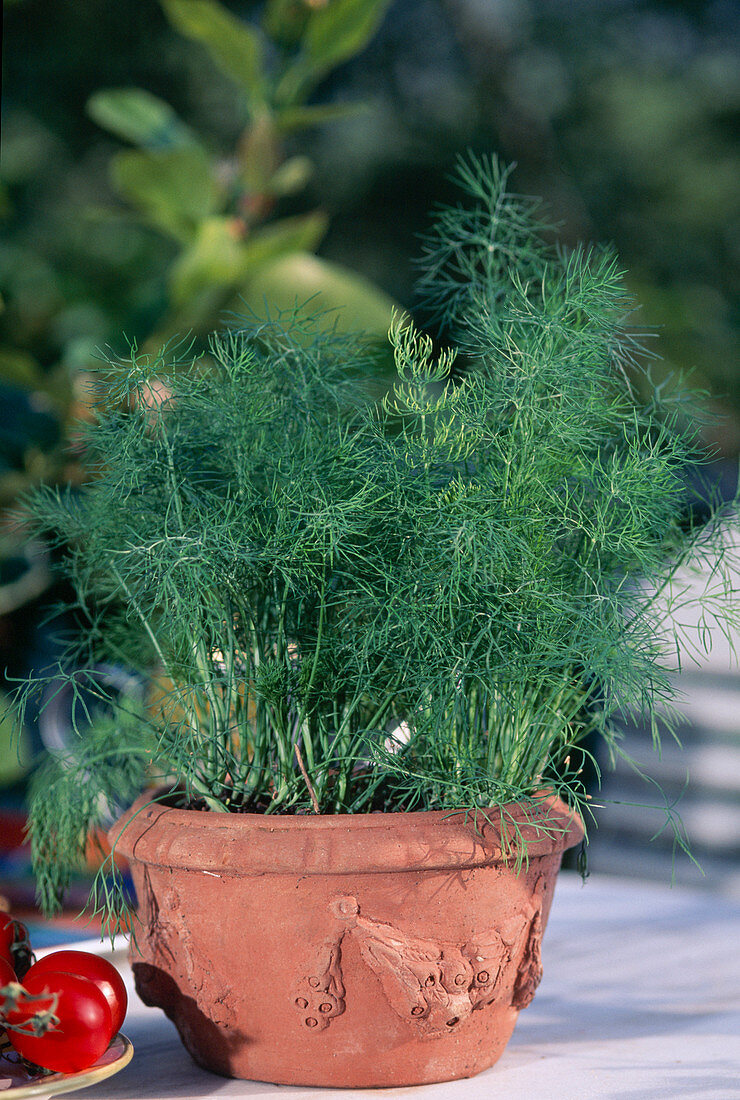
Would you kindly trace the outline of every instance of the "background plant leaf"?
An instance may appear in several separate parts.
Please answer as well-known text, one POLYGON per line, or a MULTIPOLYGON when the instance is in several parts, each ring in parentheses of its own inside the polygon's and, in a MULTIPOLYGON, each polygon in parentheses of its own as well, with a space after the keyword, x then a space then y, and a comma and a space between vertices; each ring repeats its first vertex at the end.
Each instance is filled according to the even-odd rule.
POLYGON ((21 779, 28 771, 32 762, 30 740, 27 729, 19 724, 17 715, 7 695, 0 691, 0 787, 9 786, 21 779))
POLYGON ((276 125, 281 132, 287 133, 346 119, 366 113, 369 109, 369 105, 363 102, 354 103, 338 103, 299 105, 286 107, 278 112, 275 119, 276 125))
POLYGON ((313 66, 320 71, 324 71, 345 61, 361 51, 374 35, 390 4, 390 0, 333 0, 313 11, 307 25, 303 40, 304 48, 313 66))
POLYGON ((0 380, 5 383, 29 389, 43 388, 44 379, 38 363, 31 355, 22 351, 8 347, 1 347, 0 352, 0 380))
POLYGON ((186 36, 202 44, 208 51, 216 65, 244 89, 253 103, 264 101, 265 91, 263 75, 263 47, 261 37, 255 29, 233 15, 215 0, 162 0, 162 6, 173 27, 186 36))
POLYGON ((182 242, 191 242, 200 221, 216 210, 218 192, 207 153, 197 145, 180 148, 140 151, 126 151, 119 153, 113 158, 111 172, 114 185, 121 195, 136 205, 151 223, 182 242))
POLYGON ((368 280, 341 266, 306 252, 296 252, 269 263, 260 269, 259 275, 245 285, 242 292, 243 301, 257 313, 263 312, 265 301, 280 310, 290 310, 312 298, 312 307, 318 310, 336 310, 337 327, 344 331, 360 331, 385 341, 394 313, 400 309, 392 298, 368 280))
POLYGON ((318 212, 304 216, 283 219, 255 233, 245 241, 239 240, 237 224, 233 218, 213 216, 200 223, 195 241, 178 259, 171 271, 170 285, 173 301, 178 305, 186 303, 190 297, 214 284, 222 286, 238 285, 261 265, 292 252, 315 247, 325 232, 327 219, 323 213, 318 212))
POLYGON ((119 137, 143 148, 153 150, 197 144, 197 140, 193 132, 178 116, 171 106, 163 100, 143 89, 132 87, 103 89, 89 98, 87 105, 88 114, 98 125, 119 137))
POLYGON ((300 41, 310 14, 310 7, 302 0, 267 0, 262 20, 262 25, 267 35, 274 41, 284 47, 292 48, 300 41))

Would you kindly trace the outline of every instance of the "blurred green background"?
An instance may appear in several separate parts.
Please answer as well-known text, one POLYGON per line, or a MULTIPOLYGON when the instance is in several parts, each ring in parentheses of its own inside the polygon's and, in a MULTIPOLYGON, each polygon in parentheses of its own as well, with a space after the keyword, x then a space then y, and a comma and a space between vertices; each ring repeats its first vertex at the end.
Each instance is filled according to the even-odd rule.
MULTIPOLYGON (((740 451, 740 377, 737 352, 738 144, 740 10, 727 0, 682 3, 651 0, 225 0, 5 0, 0 272, 0 658, 10 678, 54 656, 38 610, 55 596, 44 550, 24 543, 9 519, 20 492, 37 480, 80 481, 73 420, 88 415, 86 378, 97 347, 124 352, 130 341, 151 354, 174 333, 204 336, 228 312, 269 303, 284 308, 315 293, 348 325, 363 328, 382 342, 394 303, 415 313, 413 261, 433 203, 454 199, 448 177, 456 156, 467 148, 495 152, 519 165, 513 182, 518 190, 542 196, 568 244, 584 238, 616 244, 647 323, 660 329, 658 373, 688 373, 718 417, 705 434, 728 464, 740 451)), ((8 765, 7 783, 17 782, 19 764, 0 746, 8 765)))

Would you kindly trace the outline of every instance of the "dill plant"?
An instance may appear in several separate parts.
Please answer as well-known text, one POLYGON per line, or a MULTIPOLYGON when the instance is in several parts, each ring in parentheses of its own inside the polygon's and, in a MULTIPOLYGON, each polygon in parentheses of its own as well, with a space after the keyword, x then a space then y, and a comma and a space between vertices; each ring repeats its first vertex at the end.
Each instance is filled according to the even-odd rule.
MULTIPOLYGON (((212 338, 207 365, 137 356, 100 369, 98 417, 84 432, 92 481, 80 492, 38 491, 29 505, 34 523, 64 549, 64 570, 74 586, 82 629, 61 667, 35 676, 23 695, 67 681, 84 707, 101 704, 98 719, 79 726, 76 748, 63 760, 50 760, 37 776, 29 820, 41 897, 48 910, 58 901, 88 830, 112 803, 158 781, 170 802, 216 812, 337 813, 492 807, 554 791, 584 811, 587 798, 576 761, 586 735, 599 734, 612 754, 619 752, 618 720, 639 711, 655 717, 673 693, 663 647, 674 628, 656 608, 684 562, 712 554, 716 524, 693 536, 681 527, 686 468, 700 457, 699 439, 679 404, 656 392, 642 402, 631 379, 649 372, 617 261, 608 249, 561 250, 552 244, 532 202, 508 192, 506 171, 494 160, 467 158, 458 168, 466 203, 439 211, 424 246, 419 287, 444 348, 403 319, 390 332, 399 379, 382 403, 369 402, 363 380, 372 366, 360 336, 340 335, 323 316, 301 311, 224 330, 212 338), (137 671, 146 687, 141 697, 115 697, 100 686, 94 667, 113 660, 137 671)), ((92 903, 114 910, 122 898, 102 873, 92 903)), ((704 608, 727 628, 730 614, 721 584, 704 608)))

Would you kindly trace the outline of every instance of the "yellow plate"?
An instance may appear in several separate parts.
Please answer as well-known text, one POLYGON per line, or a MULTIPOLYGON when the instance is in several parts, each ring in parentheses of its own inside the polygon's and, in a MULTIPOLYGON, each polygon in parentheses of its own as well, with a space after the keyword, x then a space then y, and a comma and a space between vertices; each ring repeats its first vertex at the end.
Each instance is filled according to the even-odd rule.
POLYGON ((133 1044, 120 1032, 111 1042, 107 1050, 94 1065, 85 1070, 74 1073, 54 1073, 43 1075, 32 1075, 19 1064, 13 1063, 4 1057, 0 1058, 0 1100, 19 1100, 30 1097, 49 1098, 99 1082, 123 1069, 130 1061, 133 1055, 133 1044))

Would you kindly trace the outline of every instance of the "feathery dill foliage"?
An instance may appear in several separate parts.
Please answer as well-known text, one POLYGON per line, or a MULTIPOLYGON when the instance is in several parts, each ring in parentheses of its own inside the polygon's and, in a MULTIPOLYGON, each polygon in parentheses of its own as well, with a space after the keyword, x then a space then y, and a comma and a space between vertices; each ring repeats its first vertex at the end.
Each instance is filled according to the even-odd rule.
MULTIPOLYGON (((176 370, 136 357, 100 374, 106 402, 85 434, 93 479, 80 494, 39 491, 31 503, 36 524, 66 549, 65 566, 87 624, 82 640, 70 651, 67 677, 107 704, 114 717, 93 724, 73 758, 49 764, 38 780, 30 822, 42 898, 52 908, 85 831, 112 801, 154 778, 164 779, 178 800, 214 811, 344 812, 491 806, 554 789, 583 807, 585 795, 569 754, 594 730, 618 753, 615 718, 638 711, 651 713, 672 691, 661 657, 665 631, 639 577, 670 586, 672 573, 696 548, 679 527, 684 470, 699 452, 679 407, 639 403, 627 379, 646 359, 629 323, 632 305, 613 254, 591 248, 564 254, 547 243, 532 203, 507 192, 507 173, 493 160, 469 158, 458 169, 468 204, 440 211, 424 248, 420 289, 448 343, 461 351, 467 368, 452 372, 455 350, 435 356, 430 338, 401 322, 390 332, 400 380, 383 404, 372 408, 355 378, 368 371, 364 344, 301 312, 213 336, 210 366, 176 370), (135 668, 149 685, 144 702, 107 697, 91 669, 110 660, 135 668), (148 398, 153 391, 173 395, 157 405, 148 398)), ((42 689, 48 678, 39 675, 27 691, 42 689)))

